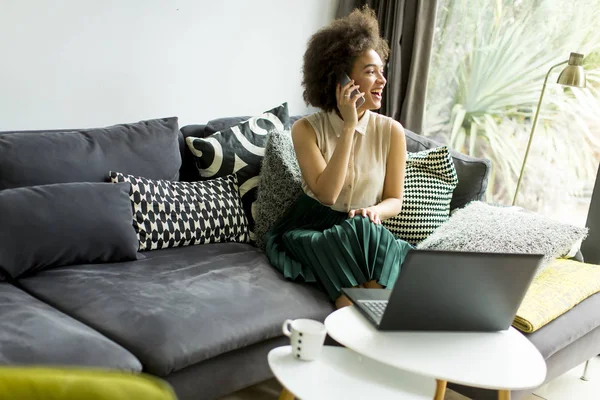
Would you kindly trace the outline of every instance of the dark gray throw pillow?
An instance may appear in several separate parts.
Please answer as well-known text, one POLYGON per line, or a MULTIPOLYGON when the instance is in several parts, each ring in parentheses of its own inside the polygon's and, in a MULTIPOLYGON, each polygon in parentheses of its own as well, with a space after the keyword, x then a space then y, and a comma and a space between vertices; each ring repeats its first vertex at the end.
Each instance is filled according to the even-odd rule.
POLYGON ((0 198, 0 268, 13 278, 48 268, 87 263, 97 263, 133 260, 137 259, 138 241, 132 223, 133 213, 129 198, 130 184, 124 183, 116 185, 111 183, 67 183, 1 190, 0 198))
POLYGON ((154 179, 178 180, 181 161, 178 121, 177 117, 172 117, 106 127, 82 130, 7 132, 0 133, 0 189, 73 182, 105 182, 107 170, 118 170, 129 174, 143 176, 154 179))

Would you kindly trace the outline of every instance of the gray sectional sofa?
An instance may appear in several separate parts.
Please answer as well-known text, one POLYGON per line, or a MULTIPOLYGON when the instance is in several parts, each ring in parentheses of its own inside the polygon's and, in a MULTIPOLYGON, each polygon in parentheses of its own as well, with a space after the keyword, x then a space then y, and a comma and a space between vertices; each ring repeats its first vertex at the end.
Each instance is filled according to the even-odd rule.
MULTIPOLYGON (((249 244, 235 243, 208 244, 142 252, 133 258, 99 263, 107 253, 103 252, 91 262, 74 262, 87 254, 77 254, 68 265, 53 267, 41 258, 67 257, 61 246, 75 245, 109 228, 102 224, 107 212, 102 205, 84 211, 74 208, 61 219, 54 218, 41 206, 36 208, 36 222, 18 224, 2 211, 2 192, 22 187, 73 182, 106 182, 110 170, 155 179, 191 181, 199 179, 191 155, 184 144, 184 136, 204 136, 239 122, 247 117, 215 119, 204 125, 191 125, 179 129, 177 118, 166 118, 98 129, 22 132, 0 132, 0 223, 5 219, 14 224, 13 231, 3 233, 31 239, 19 240, 19 249, 7 248, 0 240, 0 268, 9 256, 19 253, 27 267, 17 274, 4 270, 0 288, 0 363, 11 365, 54 365, 91 366, 150 373, 169 381, 181 400, 214 399, 271 377, 266 356, 269 350, 287 342, 280 329, 283 319, 303 317, 324 320, 334 309, 323 292, 310 285, 287 282, 272 268, 263 252, 249 244), (44 237, 27 236, 27 230, 42 227, 51 246, 43 247, 44 237)), ((549 380, 600 352, 600 297, 599 293, 528 337, 548 361, 549 380)), ((455 209, 484 196, 490 163, 453 152, 459 182, 450 207, 455 209)), ((409 152, 436 146, 435 142, 407 132, 409 152)), ((496 394, 468 388, 457 388, 468 396, 479 399, 496 394)), ((101 243, 84 250, 90 253, 103 248, 101 243)), ((83 199, 69 199, 65 204, 82 204, 83 199)))

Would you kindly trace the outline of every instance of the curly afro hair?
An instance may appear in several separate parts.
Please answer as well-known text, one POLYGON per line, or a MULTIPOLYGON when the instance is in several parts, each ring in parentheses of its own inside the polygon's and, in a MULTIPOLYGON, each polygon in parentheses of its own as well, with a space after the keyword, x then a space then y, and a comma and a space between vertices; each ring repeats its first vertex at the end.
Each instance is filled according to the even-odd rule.
POLYGON ((304 88, 303 97, 305 103, 329 112, 337 109, 335 90, 337 83, 337 77, 343 73, 350 74, 355 61, 363 52, 371 49, 377 52, 385 64, 389 54, 389 46, 386 40, 381 37, 379 31, 379 25, 374 11, 367 6, 361 9, 356 9, 346 17, 335 20, 330 24, 317 32, 310 38, 303 60, 303 79, 302 84, 304 88))

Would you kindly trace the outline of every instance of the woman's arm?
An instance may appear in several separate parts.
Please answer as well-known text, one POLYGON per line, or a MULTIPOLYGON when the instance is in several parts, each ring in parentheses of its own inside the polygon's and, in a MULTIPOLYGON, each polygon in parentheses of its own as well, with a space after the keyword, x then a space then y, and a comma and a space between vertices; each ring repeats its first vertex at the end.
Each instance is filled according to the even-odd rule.
POLYGON ((400 213, 402 206, 407 151, 404 130, 399 122, 393 121, 392 127, 390 149, 386 165, 386 175, 384 181, 384 186, 382 200, 379 204, 364 209, 354 210, 350 211, 349 216, 362 215, 370 218, 372 222, 379 223, 383 220, 393 217, 400 213))
POLYGON ((386 173, 382 198, 382 202, 376 205, 377 210, 381 219, 388 219, 400 213, 402 207, 407 151, 404 129, 398 121, 393 121, 392 128, 392 134, 389 153, 386 166, 386 173))
POLYGON ((351 91, 359 88, 352 80, 343 86, 337 85, 336 90, 337 105, 344 122, 342 132, 329 162, 325 161, 318 147, 315 130, 306 119, 299 120, 292 126, 292 138, 299 165, 304 179, 310 189, 321 203, 332 206, 337 200, 344 184, 351 152, 355 130, 358 122, 358 117, 355 103, 360 98, 364 97, 364 92, 357 95, 351 95, 351 91))
POLYGON ((344 131, 340 137, 329 163, 326 163, 317 145, 316 134, 313 128, 305 118, 295 122, 292 128, 292 137, 297 158, 304 179, 310 189, 321 203, 328 205, 333 205, 336 201, 342 189, 345 179, 352 146, 353 134, 344 131))

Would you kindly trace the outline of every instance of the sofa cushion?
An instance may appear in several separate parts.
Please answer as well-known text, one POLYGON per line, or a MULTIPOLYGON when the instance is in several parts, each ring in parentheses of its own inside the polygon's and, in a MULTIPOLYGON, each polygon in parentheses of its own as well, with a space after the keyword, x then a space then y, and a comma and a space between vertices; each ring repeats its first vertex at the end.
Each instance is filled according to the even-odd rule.
POLYGON ((243 210, 238 190, 237 177, 232 175, 201 182, 176 182, 161 180, 154 180, 111 172, 111 182, 126 182, 131 184, 130 196, 134 214, 131 220, 137 234, 140 250, 150 250, 199 244, 233 241, 238 242, 249 242, 248 222, 243 210))
POLYGON ((268 132, 275 130, 281 131, 290 129, 290 124, 287 103, 282 104, 229 128, 217 132, 207 137, 186 137, 186 142, 190 150, 195 157, 198 170, 203 179, 211 179, 233 174, 238 176, 239 187, 243 205, 249 224, 250 236, 254 240, 254 218, 259 178, 268 132))
POLYGON ((100 367, 137 371, 142 369, 140 362, 127 350, 76 320, 38 300, 21 290, 6 283, 0 283, 0 360, 0 364, 81 366, 100 367))
MULTIPOLYGON (((248 120, 252 116, 243 116, 241 117, 234 117, 217 119, 210 121, 211 125, 210 128, 203 124, 193 124, 184 126, 181 128, 182 138, 195 137, 204 138, 218 131, 229 128, 245 120, 248 120), (217 127, 220 129, 215 129, 217 127)), ((195 165, 195 157, 185 143, 182 147, 182 166, 180 172, 180 180, 185 181, 193 181, 200 180, 201 177, 195 165)), ((303 116, 290 116, 290 124, 292 124, 303 116)))
POLYGON ((133 217, 129 196, 130 185, 126 182, 115 185, 108 183, 81 183, 56 184, 0 190, 0 268, 13 278, 42 269, 82 263, 102 263, 137 259, 138 241, 131 223, 133 217))
POLYGON ((101 268, 89 265, 49 270, 19 281, 23 286, 42 299, 121 344, 140 359, 146 371, 162 376, 218 355, 281 335, 281 325, 285 319, 303 317, 323 320, 334 309, 325 294, 311 285, 288 282, 270 265, 264 253, 249 244, 219 243, 152 251, 147 253, 144 260, 106 265, 101 268))
MULTIPOLYGON (((251 118, 251 116, 239 116, 235 117, 229 117, 219 118, 211 120, 204 126, 203 136, 199 137, 205 137, 215 133, 231 127, 251 118)), ((290 126, 296 121, 302 118, 302 115, 298 115, 294 116, 289 116, 290 126)), ((184 130, 184 136, 200 136, 197 134, 186 134, 184 130)), ((186 127, 182 128, 183 131, 186 127)))
POLYGON ((574 244, 584 238, 587 233, 587 228, 563 223, 533 212, 526 212, 519 208, 513 207, 501 207, 477 201, 471 203, 463 209, 457 210, 449 220, 443 224, 430 236, 418 245, 419 249, 482 252, 544 254, 538 274, 553 260, 568 253, 574 244))
POLYGON ((205 125, 188 125, 181 128, 182 140, 181 148, 182 164, 179 173, 179 177, 180 181, 189 182, 197 181, 202 179, 195 165, 195 157, 191 152, 184 139, 188 136, 203 137, 205 129, 205 125))
POLYGON ((382 224, 396 236, 413 245, 417 244, 424 240, 438 227, 448 220, 450 213, 450 203, 457 184, 457 174, 447 146, 443 146, 414 153, 408 152, 404 185, 404 192, 401 212, 397 215, 382 221, 382 224))
POLYGON ((181 161, 178 122, 177 117, 172 117, 84 130, 4 132, 0 136, 0 190, 8 188, 70 182, 107 182, 109 170, 117 170, 124 173, 156 179, 177 180, 181 161))
MULTIPOLYGON (((600 293, 597 293, 583 301, 567 312, 533 333, 524 335, 538 348, 544 359, 547 359, 553 355, 594 330, 600 326, 600 293)), ((597 346, 596 353, 600 352, 600 342, 597 346)))
MULTIPOLYGON (((450 149, 458 179, 458 183, 454 191, 450 205, 450 210, 463 207, 468 203, 475 200, 482 200, 487 189, 488 179, 491 168, 491 162, 486 159, 478 158, 466 155, 457 151, 450 149)), ((428 149, 443 146, 440 143, 405 129, 407 149, 410 152, 418 152, 428 149)))
POLYGON ((255 224, 256 246, 262 250, 266 249, 265 235, 293 204, 302 192, 301 172, 296 157, 290 131, 274 132, 270 134, 266 145, 256 204, 256 219, 255 224))
POLYGON ((567 259, 556 259, 540 274, 533 279, 520 305, 512 325, 523 332, 531 333, 541 328, 553 320, 567 312, 582 301, 600 292, 600 266, 567 259))

